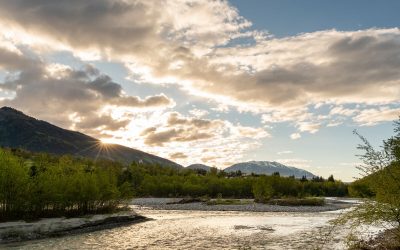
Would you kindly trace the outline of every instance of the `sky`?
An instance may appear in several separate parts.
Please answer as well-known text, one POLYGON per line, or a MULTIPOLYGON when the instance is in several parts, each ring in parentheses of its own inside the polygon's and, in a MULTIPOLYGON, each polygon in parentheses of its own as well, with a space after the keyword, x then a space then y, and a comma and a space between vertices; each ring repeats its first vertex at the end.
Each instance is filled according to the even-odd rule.
POLYGON ((261 0, 246 1, 170 0, 151 1, 145 0, 33 0, 0 1, 0 105, 14 107, 27 114, 65 128, 79 131, 100 139, 105 143, 117 143, 158 155, 185 165, 201 163, 223 169, 235 163, 253 160, 277 161, 290 166, 299 167, 325 177, 331 175, 349 182, 360 176, 356 167, 360 162, 356 148, 360 140, 352 133, 355 129, 377 147, 393 133, 393 123, 400 115, 400 22, 397 11, 400 7, 399 1, 261 0))

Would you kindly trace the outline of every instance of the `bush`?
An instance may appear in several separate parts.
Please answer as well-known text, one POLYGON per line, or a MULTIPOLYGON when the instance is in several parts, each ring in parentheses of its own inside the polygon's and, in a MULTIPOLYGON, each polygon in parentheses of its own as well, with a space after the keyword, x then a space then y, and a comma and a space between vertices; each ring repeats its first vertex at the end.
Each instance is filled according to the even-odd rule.
POLYGON ((274 194, 274 190, 272 186, 272 183, 267 179, 268 178, 264 176, 257 179, 253 186, 253 190, 254 198, 256 202, 264 203, 268 201, 272 198, 274 194))

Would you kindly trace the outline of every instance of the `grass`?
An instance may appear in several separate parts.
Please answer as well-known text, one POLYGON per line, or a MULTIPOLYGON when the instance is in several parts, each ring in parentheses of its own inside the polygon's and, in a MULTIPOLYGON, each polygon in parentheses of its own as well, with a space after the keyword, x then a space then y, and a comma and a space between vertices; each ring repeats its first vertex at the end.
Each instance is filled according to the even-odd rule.
POLYGON ((285 206, 321 206, 325 205, 325 200, 322 198, 316 198, 312 197, 314 198, 288 198, 274 199, 269 201, 268 204, 274 205, 285 206))

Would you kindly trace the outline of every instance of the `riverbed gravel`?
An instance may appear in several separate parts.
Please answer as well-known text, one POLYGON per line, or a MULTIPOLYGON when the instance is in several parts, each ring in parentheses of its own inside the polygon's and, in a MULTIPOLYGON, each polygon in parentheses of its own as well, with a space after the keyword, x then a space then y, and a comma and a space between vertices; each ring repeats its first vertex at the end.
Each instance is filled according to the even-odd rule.
POLYGON ((150 208, 158 210, 183 210, 206 211, 226 211, 271 212, 317 212, 332 211, 347 208, 353 206, 354 204, 345 200, 332 198, 326 199, 326 204, 323 206, 284 206, 263 204, 252 202, 252 200, 242 200, 249 204, 231 205, 208 205, 202 202, 197 202, 182 204, 169 204, 172 203, 179 202, 180 198, 136 198, 130 203, 136 208, 150 208))

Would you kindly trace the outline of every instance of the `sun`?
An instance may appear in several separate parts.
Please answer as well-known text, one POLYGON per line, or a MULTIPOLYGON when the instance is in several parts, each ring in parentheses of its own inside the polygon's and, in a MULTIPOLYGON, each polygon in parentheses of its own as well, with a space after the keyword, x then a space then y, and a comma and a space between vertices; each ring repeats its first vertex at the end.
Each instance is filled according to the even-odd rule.
POLYGON ((110 144, 110 141, 109 140, 105 138, 101 138, 100 140, 100 144, 103 146, 106 146, 110 144))

